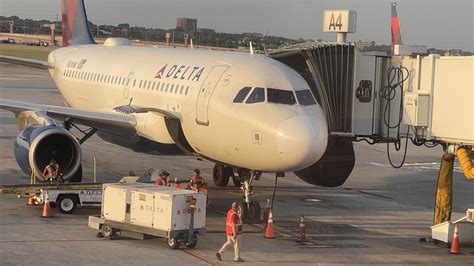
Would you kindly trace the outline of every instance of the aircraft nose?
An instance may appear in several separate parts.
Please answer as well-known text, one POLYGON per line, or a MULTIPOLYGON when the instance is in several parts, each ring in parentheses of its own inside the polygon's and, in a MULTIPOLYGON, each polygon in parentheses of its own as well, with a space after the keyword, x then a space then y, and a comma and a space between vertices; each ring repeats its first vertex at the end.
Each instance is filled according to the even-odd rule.
POLYGON ((327 146, 328 134, 327 124, 324 116, 323 116, 321 111, 318 115, 304 115, 291 117, 283 121, 278 128, 277 147, 279 154, 287 168, 287 171, 294 171, 303 169, 311 165, 320 159, 323 155, 327 146))

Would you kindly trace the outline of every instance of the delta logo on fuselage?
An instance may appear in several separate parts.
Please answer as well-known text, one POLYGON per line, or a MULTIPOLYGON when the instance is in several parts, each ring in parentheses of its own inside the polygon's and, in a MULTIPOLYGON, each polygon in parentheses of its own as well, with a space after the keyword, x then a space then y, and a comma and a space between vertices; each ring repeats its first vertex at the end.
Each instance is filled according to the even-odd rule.
POLYGON ((192 67, 193 66, 179 65, 173 65, 166 71, 168 64, 166 64, 155 74, 155 78, 160 79, 167 77, 165 78, 179 79, 184 80, 199 81, 200 78, 205 68, 203 67, 196 66, 192 67))

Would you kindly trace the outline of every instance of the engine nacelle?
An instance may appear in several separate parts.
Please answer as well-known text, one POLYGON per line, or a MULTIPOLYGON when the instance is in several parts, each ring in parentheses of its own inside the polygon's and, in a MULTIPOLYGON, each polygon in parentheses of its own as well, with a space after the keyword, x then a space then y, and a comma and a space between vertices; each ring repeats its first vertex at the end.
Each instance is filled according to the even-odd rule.
POLYGON ((43 178, 42 171, 52 158, 58 162, 64 180, 71 180, 77 178, 77 173, 81 171, 81 148, 79 143, 75 136, 65 129, 57 126, 42 126, 31 126, 26 128, 21 131, 16 140, 14 148, 14 153, 18 164, 25 174, 31 175, 33 168, 37 177, 43 178))
POLYGON ((343 138, 330 137, 328 141, 328 145, 322 158, 317 162, 310 166, 295 173, 298 177, 306 182, 317 186, 330 187, 334 187, 341 186, 347 179, 350 175, 355 165, 355 155, 352 140, 343 138))

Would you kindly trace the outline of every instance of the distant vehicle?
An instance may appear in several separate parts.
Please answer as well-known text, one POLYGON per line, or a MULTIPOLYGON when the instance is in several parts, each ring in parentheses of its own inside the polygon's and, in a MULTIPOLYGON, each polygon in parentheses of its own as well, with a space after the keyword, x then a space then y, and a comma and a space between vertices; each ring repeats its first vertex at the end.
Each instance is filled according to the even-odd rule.
POLYGON ((38 46, 47 47, 49 46, 49 42, 41 40, 36 40, 38 41, 26 41, 22 43, 29 46, 38 46))
POLYGON ((8 38, 2 41, 3 43, 12 44, 16 44, 15 40, 12 38, 8 38))

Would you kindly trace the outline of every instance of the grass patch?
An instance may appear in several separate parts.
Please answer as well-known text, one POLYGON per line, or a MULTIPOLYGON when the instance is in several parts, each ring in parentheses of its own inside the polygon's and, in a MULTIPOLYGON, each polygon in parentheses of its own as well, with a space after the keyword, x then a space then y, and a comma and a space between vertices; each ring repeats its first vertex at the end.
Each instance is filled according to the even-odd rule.
MULTIPOLYGON (((39 60, 43 61, 47 61, 48 55, 51 51, 55 49, 54 47, 48 47, 30 46, 19 44, 6 44, 0 43, 0 55, 19 57, 23 58, 39 60)), ((0 66, 5 66, 12 67, 14 64, 0 62, 0 66)), ((14 66, 19 66, 18 64, 14 66)))

